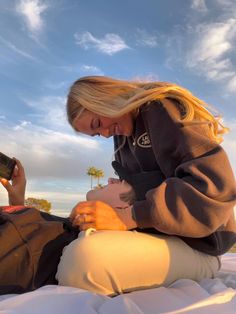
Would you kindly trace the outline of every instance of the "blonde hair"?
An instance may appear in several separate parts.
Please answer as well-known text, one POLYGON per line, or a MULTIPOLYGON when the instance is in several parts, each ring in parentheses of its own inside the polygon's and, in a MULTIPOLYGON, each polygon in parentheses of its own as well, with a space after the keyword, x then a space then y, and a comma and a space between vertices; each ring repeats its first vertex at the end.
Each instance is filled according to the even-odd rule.
POLYGON ((221 124, 220 117, 216 117, 208 110, 209 106, 205 102, 194 96, 191 92, 184 88, 175 84, 167 82, 140 82, 120 80, 102 76, 89 76, 83 77, 76 81, 71 87, 68 95, 67 104, 67 114, 69 123, 74 127, 74 124, 84 110, 86 109, 99 115, 109 117, 118 117, 130 112, 136 112, 140 106, 154 100, 162 100, 167 98, 176 100, 184 109, 184 113, 182 117, 182 122, 187 123, 192 122, 208 124, 209 128, 209 138, 218 143, 223 142, 222 135, 229 130, 221 124))

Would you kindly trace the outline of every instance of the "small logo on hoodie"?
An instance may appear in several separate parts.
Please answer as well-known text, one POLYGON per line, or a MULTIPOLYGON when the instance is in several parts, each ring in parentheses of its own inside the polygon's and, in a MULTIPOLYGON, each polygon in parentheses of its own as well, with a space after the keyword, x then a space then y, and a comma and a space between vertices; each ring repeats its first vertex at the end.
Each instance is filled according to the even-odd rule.
POLYGON ((137 141, 137 145, 140 147, 145 148, 150 148, 151 146, 151 142, 149 136, 147 132, 144 133, 138 137, 137 141))

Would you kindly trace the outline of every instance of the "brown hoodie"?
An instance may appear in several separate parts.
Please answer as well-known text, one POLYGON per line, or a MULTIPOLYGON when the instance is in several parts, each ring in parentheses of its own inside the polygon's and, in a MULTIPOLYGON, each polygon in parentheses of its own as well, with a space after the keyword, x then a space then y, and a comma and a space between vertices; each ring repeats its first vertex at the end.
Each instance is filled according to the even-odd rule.
MULTIPOLYGON (((181 105, 170 99, 161 101, 153 101, 141 107, 135 122, 133 136, 127 138, 126 143, 116 154, 116 159, 129 173, 129 183, 133 184, 138 196, 139 193, 146 196, 138 197, 138 201, 134 203, 133 210, 138 227, 144 232, 152 232, 178 236, 193 248, 211 255, 220 255, 226 252, 236 241, 236 225, 233 208, 236 203, 236 185, 232 170, 226 154, 221 146, 210 140, 207 134, 207 124, 189 123, 183 123, 181 119, 182 110, 181 105)), ((122 144, 122 136, 114 136, 115 150, 122 144)))

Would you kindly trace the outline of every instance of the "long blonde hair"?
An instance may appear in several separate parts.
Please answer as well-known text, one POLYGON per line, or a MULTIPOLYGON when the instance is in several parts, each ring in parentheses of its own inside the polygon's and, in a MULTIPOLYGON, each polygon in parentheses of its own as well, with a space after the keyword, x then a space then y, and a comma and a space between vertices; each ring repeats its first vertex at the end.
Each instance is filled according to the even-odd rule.
POLYGON ((120 80, 102 76, 90 76, 83 77, 76 81, 71 87, 68 95, 67 104, 67 114, 69 123, 74 127, 74 123, 85 109, 102 116, 111 117, 118 117, 130 112, 136 111, 142 105, 154 100, 160 100, 167 98, 174 99, 184 107, 184 114, 181 122, 186 123, 192 122, 208 124, 209 128, 209 137, 214 141, 218 143, 222 142, 222 135, 229 130, 221 124, 219 117, 215 117, 207 108, 210 108, 205 102, 194 96, 191 92, 184 88, 175 84, 166 82, 140 82, 120 80))

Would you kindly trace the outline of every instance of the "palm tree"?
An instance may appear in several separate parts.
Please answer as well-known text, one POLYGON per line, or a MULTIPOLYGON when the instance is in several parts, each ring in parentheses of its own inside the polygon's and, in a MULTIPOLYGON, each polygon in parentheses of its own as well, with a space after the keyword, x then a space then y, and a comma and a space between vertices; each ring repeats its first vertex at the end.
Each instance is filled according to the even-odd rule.
POLYGON ((100 187, 100 178, 104 177, 104 171, 101 169, 96 169, 95 177, 97 178, 97 186, 100 187))
POLYGON ((87 170, 87 176, 88 174, 91 178, 91 190, 93 186, 93 179, 96 175, 97 168, 96 170, 96 168, 92 166, 93 167, 89 167, 87 170))

